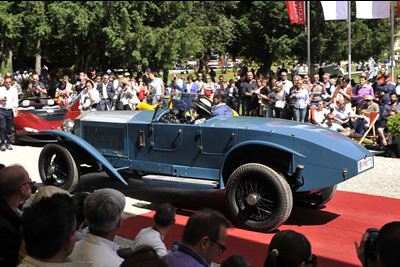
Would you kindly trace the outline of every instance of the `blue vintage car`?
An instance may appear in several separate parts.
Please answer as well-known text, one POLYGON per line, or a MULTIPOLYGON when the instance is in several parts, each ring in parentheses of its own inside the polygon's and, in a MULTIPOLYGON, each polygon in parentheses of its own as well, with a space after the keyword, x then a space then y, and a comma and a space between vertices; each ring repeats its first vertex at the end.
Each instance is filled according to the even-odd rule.
POLYGON ((335 193, 337 184, 374 167, 374 156, 366 149, 340 133, 311 125, 287 120, 250 117, 214 117, 201 124, 192 124, 193 111, 191 105, 192 96, 184 97, 178 95, 161 101, 155 110, 87 112, 76 118, 73 126, 70 120, 62 124, 66 131, 44 131, 54 135, 58 139, 58 144, 49 144, 44 147, 39 158, 39 173, 44 184, 57 186, 72 191, 79 181, 80 175, 92 172, 106 171, 110 176, 118 178, 124 185, 126 177, 140 177, 144 182, 156 185, 198 189, 205 188, 225 189, 230 212, 238 224, 247 229, 258 231, 272 231, 286 221, 292 211, 293 201, 301 201, 315 207, 321 207, 331 199, 335 193))

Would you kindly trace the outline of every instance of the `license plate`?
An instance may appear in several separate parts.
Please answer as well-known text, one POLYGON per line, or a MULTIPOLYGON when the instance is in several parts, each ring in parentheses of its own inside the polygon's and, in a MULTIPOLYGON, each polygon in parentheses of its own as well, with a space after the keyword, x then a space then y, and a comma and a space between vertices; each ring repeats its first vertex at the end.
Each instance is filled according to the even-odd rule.
POLYGON ((358 172, 361 172, 371 168, 374 166, 374 161, 372 156, 370 157, 369 157, 362 159, 358 161, 358 172))

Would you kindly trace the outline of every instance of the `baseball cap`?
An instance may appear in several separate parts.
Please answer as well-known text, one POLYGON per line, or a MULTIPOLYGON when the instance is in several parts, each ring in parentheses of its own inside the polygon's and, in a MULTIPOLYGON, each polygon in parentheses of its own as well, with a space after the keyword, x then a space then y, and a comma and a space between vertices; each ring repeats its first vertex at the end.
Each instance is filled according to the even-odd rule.
POLYGON ((372 100, 373 99, 371 95, 366 95, 365 98, 365 100, 372 100))
POLYGON ((390 76, 390 74, 386 73, 384 74, 383 75, 384 78, 389 78, 390 76))
POLYGON ((124 75, 125 76, 130 76, 130 73, 129 72, 125 72, 124 75))

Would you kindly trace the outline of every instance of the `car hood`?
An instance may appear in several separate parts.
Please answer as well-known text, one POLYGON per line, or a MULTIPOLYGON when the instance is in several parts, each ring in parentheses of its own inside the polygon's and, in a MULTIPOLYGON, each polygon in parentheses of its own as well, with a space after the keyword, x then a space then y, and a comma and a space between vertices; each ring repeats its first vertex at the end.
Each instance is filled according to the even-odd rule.
POLYGON ((234 125, 238 130, 243 129, 250 131, 261 131, 288 137, 294 137, 294 149, 301 154, 306 155, 311 153, 315 153, 315 151, 310 151, 310 147, 304 144, 309 143, 316 144, 325 148, 325 149, 345 155, 351 156, 352 158, 359 159, 372 155, 368 150, 351 139, 337 132, 321 127, 289 120, 247 117, 222 117, 224 116, 214 118, 206 122, 204 126, 220 128, 230 128, 234 125))

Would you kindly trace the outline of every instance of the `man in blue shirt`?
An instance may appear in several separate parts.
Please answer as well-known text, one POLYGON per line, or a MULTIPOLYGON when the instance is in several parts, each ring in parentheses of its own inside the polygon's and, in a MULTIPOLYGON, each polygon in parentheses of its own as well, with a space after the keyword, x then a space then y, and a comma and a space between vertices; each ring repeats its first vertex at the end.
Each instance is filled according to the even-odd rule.
POLYGON ((227 96, 227 92, 223 89, 217 89, 214 93, 213 97, 212 116, 212 117, 221 116, 233 116, 234 114, 231 108, 226 104, 227 96))
POLYGON ((390 82, 391 76, 387 73, 385 73, 384 75, 383 73, 384 83, 378 86, 377 89, 375 97, 376 99, 380 99, 379 100, 380 113, 381 117, 384 110, 384 107, 390 103, 390 97, 391 93, 396 93, 396 89, 394 85, 390 82))
POLYGON ((171 87, 171 92, 176 92, 181 93, 183 89, 184 84, 183 80, 178 78, 176 73, 174 73, 171 79, 171 81, 168 86, 170 89, 171 87))
POLYGON ((179 244, 177 250, 170 253, 163 257, 163 259, 168 266, 193 267, 209 267, 211 263, 217 256, 221 256, 226 249, 225 244, 228 236, 227 231, 228 228, 232 227, 231 223, 221 214, 217 211, 207 210, 201 210, 192 214, 184 228, 182 238, 182 244, 179 244))
POLYGON ((152 71, 149 75, 150 80, 151 80, 148 86, 148 90, 152 95, 153 98, 152 103, 154 106, 164 94, 165 90, 165 87, 163 81, 159 78, 155 77, 155 73, 153 72, 152 71))

